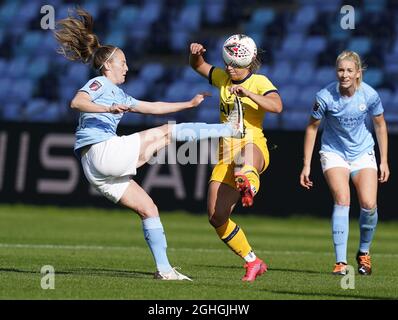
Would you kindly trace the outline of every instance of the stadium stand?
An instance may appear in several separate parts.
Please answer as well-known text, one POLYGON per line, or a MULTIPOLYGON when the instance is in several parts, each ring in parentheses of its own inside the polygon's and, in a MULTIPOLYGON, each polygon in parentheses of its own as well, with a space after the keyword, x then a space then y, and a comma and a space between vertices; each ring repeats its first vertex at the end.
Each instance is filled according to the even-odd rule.
MULTIPOLYGON (((213 122, 218 120, 217 93, 188 67, 188 44, 193 41, 200 41, 207 46, 207 60, 216 65, 222 65, 221 54, 221 45, 228 35, 239 32, 252 36, 262 50, 263 64, 262 70, 280 90, 285 109, 282 115, 269 115, 264 122, 265 128, 289 130, 304 129, 316 91, 335 79, 334 64, 337 54, 344 49, 354 50, 360 53, 368 66, 363 79, 379 91, 385 108, 386 118, 392 129, 398 131, 398 42, 397 29, 398 3, 393 0, 355 0, 351 1, 333 0, 312 0, 272 1, 246 0, 244 6, 237 0, 132 0, 114 0, 110 2, 53 0, 48 3, 54 7, 56 19, 65 17, 69 9, 78 4, 89 11, 95 18, 95 30, 104 43, 110 43, 123 48, 130 64, 130 72, 124 86, 131 95, 139 99, 172 101, 190 98, 194 93, 204 90, 213 91, 213 98, 208 100, 197 110, 162 118, 129 115, 122 122, 130 124, 156 124, 169 119, 213 122), (340 25, 340 7, 350 3, 355 9, 355 29, 343 30, 340 25)), ((74 122, 77 116, 67 106, 75 91, 95 74, 89 67, 70 62, 55 53, 56 44, 51 31, 40 29, 42 1, 2 0, 0 4, 0 105, 0 120, 13 121, 74 122)))

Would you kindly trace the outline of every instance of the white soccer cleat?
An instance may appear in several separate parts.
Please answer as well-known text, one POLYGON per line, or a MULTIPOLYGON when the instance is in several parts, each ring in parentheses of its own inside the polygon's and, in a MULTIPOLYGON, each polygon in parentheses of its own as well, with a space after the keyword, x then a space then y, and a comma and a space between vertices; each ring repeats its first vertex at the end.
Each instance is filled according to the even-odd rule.
POLYGON ((174 267, 171 271, 167 273, 163 273, 159 271, 155 272, 154 277, 155 279, 164 280, 184 280, 193 281, 193 280, 177 271, 176 269, 178 268, 174 267))
POLYGON ((241 102, 239 97, 235 97, 234 103, 234 107, 230 113, 227 118, 227 122, 226 123, 230 125, 233 129, 233 137, 236 138, 243 138, 245 135, 244 119, 243 114, 243 110, 241 102))

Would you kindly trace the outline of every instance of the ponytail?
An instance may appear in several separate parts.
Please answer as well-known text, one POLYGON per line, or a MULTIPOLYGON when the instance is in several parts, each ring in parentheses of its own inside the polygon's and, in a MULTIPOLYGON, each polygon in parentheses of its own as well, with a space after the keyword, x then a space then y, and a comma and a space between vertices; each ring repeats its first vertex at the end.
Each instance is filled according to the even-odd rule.
POLYGON ((56 51, 68 59, 74 61, 79 61, 85 63, 92 63, 93 69, 100 70, 103 74, 102 66, 110 59, 117 48, 110 45, 101 46, 98 38, 93 31, 93 17, 88 12, 78 7, 75 11, 76 17, 70 15, 66 18, 58 21, 56 30, 54 33, 56 39, 60 46, 56 51))

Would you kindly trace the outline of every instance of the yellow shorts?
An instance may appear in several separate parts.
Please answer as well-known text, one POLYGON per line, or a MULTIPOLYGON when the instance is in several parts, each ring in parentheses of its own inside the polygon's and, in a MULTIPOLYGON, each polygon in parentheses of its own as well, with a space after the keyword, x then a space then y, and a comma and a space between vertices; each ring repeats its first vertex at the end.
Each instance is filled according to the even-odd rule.
POLYGON ((263 156, 264 160, 264 166, 259 173, 263 173, 267 168, 269 164, 269 153, 265 137, 259 137, 252 140, 247 140, 243 139, 241 143, 236 143, 236 140, 234 139, 233 147, 228 150, 228 152, 224 152, 224 155, 222 156, 223 152, 223 148, 219 146, 219 158, 221 159, 214 168, 211 176, 209 181, 216 181, 224 183, 231 186, 231 187, 235 188, 234 174, 234 170, 235 164, 232 158, 247 144, 252 143, 256 145, 260 150, 263 156))

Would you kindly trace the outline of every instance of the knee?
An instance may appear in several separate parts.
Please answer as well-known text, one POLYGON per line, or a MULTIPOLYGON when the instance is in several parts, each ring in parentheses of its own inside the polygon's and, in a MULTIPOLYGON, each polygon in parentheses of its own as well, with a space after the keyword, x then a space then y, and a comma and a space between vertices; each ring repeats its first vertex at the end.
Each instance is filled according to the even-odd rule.
POLYGON ((145 219, 146 218, 155 217, 159 216, 159 214, 157 206, 152 202, 147 204, 146 204, 138 208, 137 212, 141 217, 145 219))
POLYGON ((350 206, 350 202, 348 201, 335 201, 335 205, 341 206, 348 207, 350 206))
POLYGON ((335 200, 335 204, 341 206, 350 206, 350 197, 345 195, 337 195, 335 200))
POLYGON ((367 210, 371 210, 375 209, 377 205, 375 201, 371 201, 367 200, 366 201, 362 201, 361 206, 363 209, 367 210))
POLYGON ((211 225, 215 228, 217 228, 225 224, 227 221, 229 217, 229 214, 220 212, 217 212, 213 210, 209 210, 208 213, 208 220, 211 225))

